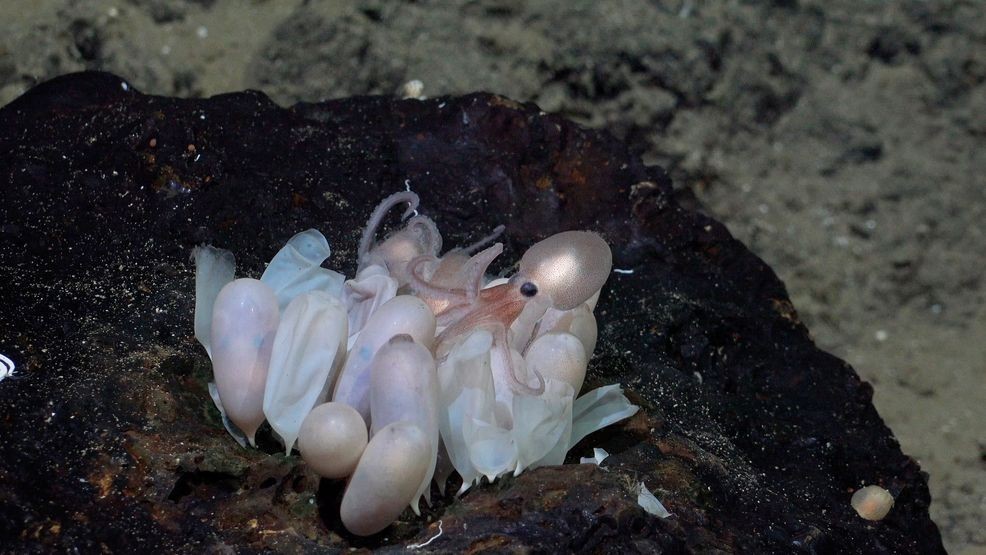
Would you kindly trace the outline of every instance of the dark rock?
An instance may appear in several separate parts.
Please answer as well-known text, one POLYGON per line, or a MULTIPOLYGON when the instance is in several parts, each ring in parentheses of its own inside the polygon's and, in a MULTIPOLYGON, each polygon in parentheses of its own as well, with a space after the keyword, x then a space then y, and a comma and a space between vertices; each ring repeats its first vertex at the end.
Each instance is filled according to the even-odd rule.
POLYGON ((899 446, 872 406, 872 390, 847 364, 815 348, 776 275, 714 220, 679 205, 663 170, 645 166, 614 139, 501 97, 479 94, 419 102, 369 96, 282 109, 258 92, 191 100, 145 96, 112 75, 86 72, 42 84, 0 111, 0 269, 0 350, 17 364, 16 374, 0 383, 0 546, 10 551, 308 551, 349 546, 394 549, 442 534, 424 550, 462 551, 942 553, 938 530, 929 518, 927 478, 899 446), (207 358, 192 336, 193 288, 192 247, 205 241, 234 251, 240 275, 259 275, 265 263, 292 234, 312 226, 325 231, 334 248, 329 265, 351 274, 357 237, 373 205, 407 183, 422 196, 422 210, 436 219, 450 246, 477 238, 499 223, 507 224, 503 270, 537 239, 568 227, 600 230, 613 246, 616 267, 633 272, 613 274, 598 307, 600 338, 589 379, 597 383, 623 382, 646 411, 618 426, 590 436, 572 452, 571 463, 600 445, 614 454, 599 468, 583 465, 544 468, 475 489, 460 499, 442 496, 422 519, 409 513, 377 538, 353 538, 334 519, 342 484, 316 480, 295 457, 285 457, 263 432, 260 451, 240 449, 224 432, 205 388, 211 374, 207 358), (898 497, 890 516, 875 524, 859 519, 848 503, 853 489, 875 482, 898 497), (644 481, 674 515, 662 521, 636 506, 635 483, 644 481))

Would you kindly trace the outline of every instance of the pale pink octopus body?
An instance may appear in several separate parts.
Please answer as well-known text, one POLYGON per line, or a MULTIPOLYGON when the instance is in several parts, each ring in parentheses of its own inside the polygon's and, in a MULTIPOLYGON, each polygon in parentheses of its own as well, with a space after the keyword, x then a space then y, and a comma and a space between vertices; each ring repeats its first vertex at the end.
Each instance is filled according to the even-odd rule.
POLYGON ((503 369, 499 382, 509 384, 514 393, 540 395, 544 389, 544 378, 534 371, 537 386, 532 386, 516 375, 508 341, 508 330, 514 327, 513 347, 523 354, 533 336, 537 323, 549 308, 564 311, 578 308, 602 288, 612 268, 612 255, 609 246, 598 234, 586 231, 566 231, 551 236, 530 247, 521 258, 517 273, 504 283, 484 289, 486 269, 503 252, 503 244, 497 243, 471 256, 472 252, 498 237, 504 228, 500 225, 488 236, 468 247, 454 249, 439 257, 442 239, 433 221, 426 216, 414 215, 401 230, 389 236, 381 244, 373 245, 373 238, 387 211, 395 206, 407 202, 404 219, 416 212, 419 201, 417 194, 408 191, 394 194, 384 200, 372 214, 360 243, 359 258, 361 267, 375 263, 385 266, 401 285, 408 287, 432 309, 439 327, 445 327, 435 339, 434 354, 439 363, 464 334, 480 329, 487 329, 493 336, 493 355, 502 362, 495 367, 503 369))

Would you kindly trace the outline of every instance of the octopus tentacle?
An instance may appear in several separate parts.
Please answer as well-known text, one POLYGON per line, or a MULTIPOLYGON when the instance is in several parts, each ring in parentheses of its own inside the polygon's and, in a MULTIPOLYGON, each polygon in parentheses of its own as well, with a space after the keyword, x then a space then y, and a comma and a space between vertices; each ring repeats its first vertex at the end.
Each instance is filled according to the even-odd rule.
POLYGON ((423 255, 414 258, 408 264, 407 268, 409 280, 412 288, 420 294, 421 293, 451 302, 455 304, 459 304, 466 301, 467 297, 467 290, 462 288, 448 287, 434 284, 420 274, 422 264, 426 262, 436 262, 438 258, 431 255, 423 255))
POLYGON ((471 304, 459 304, 455 305, 452 305, 444 309, 438 314, 436 314, 437 324, 440 326, 451 326, 451 325, 467 316, 474 308, 471 304))
POLYGON ((404 220, 416 210, 419 203, 419 198, 417 194, 410 191, 402 191, 393 194, 387 197, 373 210, 361 237, 358 249, 358 259, 362 260, 369 251, 377 231, 387 212, 393 207, 406 202, 409 206, 402 216, 404 220))
POLYGON ((483 288, 485 272, 493 260, 502 253, 503 245, 498 243, 471 257, 467 258, 461 249, 452 250, 440 259, 424 255, 411 260, 408 264, 409 281, 418 292, 448 302, 447 306, 442 307, 440 314, 448 313, 462 305, 474 308, 479 301, 480 292, 483 288), (430 262, 439 262, 430 278, 425 278, 421 273, 421 263, 430 262))
POLYGON ((512 322, 522 310, 527 300, 515 294, 514 289, 505 284, 482 290, 479 299, 473 303, 467 303, 463 302, 449 306, 437 316, 442 325, 448 326, 436 338, 436 352, 442 352, 445 347, 450 347, 455 338, 465 334, 472 329, 494 325, 504 326, 504 322, 512 322))
POLYGON ((493 336, 493 351, 504 357, 505 369, 509 384, 515 393, 537 396, 543 394, 545 387, 545 381, 541 373, 535 370, 534 374, 538 381, 538 387, 532 387, 519 379, 516 375, 512 357, 509 348, 507 341, 507 329, 502 325, 497 325, 492 328, 493 336))
POLYGON ((533 325, 533 329, 529 335, 530 336, 526 341, 523 347, 520 351, 522 356, 526 356, 528 352, 530 347, 534 340, 538 335, 540 331, 541 324, 540 321, 533 325))
POLYGON ((442 237, 434 221, 429 217, 422 215, 417 215, 408 220, 407 227, 409 229, 415 228, 420 230, 425 240, 427 251, 436 254, 441 251, 442 243, 442 237))
POLYGON ((533 341, 539 334, 542 318, 545 314, 549 306, 545 299, 541 298, 535 298, 527 301, 523 308, 510 325, 510 331, 512 340, 520 345, 516 345, 521 355, 526 355, 528 349, 533 341))
POLYGON ((467 301, 470 305, 475 302, 483 285, 483 279, 487 269, 494 259, 502 253, 503 249, 502 243, 497 243, 492 246, 478 253, 468 261, 464 280, 466 287, 466 295, 467 301))
POLYGON ((467 254, 471 254, 500 237, 505 229, 505 226, 501 224, 495 227, 490 234, 467 246, 459 249, 467 254))

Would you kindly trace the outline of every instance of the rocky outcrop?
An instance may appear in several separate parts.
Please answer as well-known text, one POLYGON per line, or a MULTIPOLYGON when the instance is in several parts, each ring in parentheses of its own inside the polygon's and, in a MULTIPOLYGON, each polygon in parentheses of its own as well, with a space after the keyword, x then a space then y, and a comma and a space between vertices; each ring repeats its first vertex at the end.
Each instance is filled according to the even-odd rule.
POLYGON ((747 552, 943 552, 938 532, 928 515, 927 478, 899 446, 872 406, 872 390, 846 363, 816 348, 775 274, 716 222, 677 198, 663 169, 645 166, 614 139, 501 97, 481 94, 421 101, 366 96, 282 109, 256 91, 192 100, 145 96, 112 74, 84 73, 52 79, 0 110, 0 300, 0 351, 16 363, 15 375, 0 382, 0 536, 4 548, 20 551, 62 550, 311 551, 324 547, 397 549, 434 539, 422 551, 747 552), (460 499, 442 495, 421 519, 410 513, 380 535, 363 540, 346 534, 337 517, 342 484, 317 480, 297 456, 286 457, 262 430, 259 450, 242 449, 226 436, 206 389, 211 365, 191 334, 194 291, 190 250, 207 242, 236 252, 239 275, 259 275, 266 260, 295 232, 315 226, 327 235, 334 251, 327 265, 352 274, 356 241, 371 208, 386 194, 411 186, 452 245, 466 243, 505 223, 506 260, 515 260, 532 242, 562 229, 583 228, 601 231, 613 247, 615 268, 597 308, 601 336, 590 369, 590 382, 621 382, 644 410, 620 425, 591 435, 572 451, 572 463, 599 446, 614 454, 599 466, 577 464, 544 468, 472 490, 460 499), (889 516, 876 524, 859 519, 848 502, 853 491, 864 484, 881 484, 898 498, 889 516), (642 481, 673 514, 663 520, 643 512, 635 496, 642 481))

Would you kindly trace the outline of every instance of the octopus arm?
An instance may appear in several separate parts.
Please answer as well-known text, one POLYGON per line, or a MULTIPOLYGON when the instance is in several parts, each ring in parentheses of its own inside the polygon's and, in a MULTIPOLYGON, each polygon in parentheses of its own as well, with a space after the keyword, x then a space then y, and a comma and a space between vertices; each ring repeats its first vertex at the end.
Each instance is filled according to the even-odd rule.
POLYGON ((545 381, 543 376, 536 370, 532 372, 537 382, 537 386, 532 387, 517 376, 517 367, 508 344, 506 328, 502 325, 496 324, 493 331, 493 354, 501 360, 503 376, 511 389, 517 393, 536 396, 541 395, 545 389, 545 381))
POLYGON ((437 257, 430 255, 422 255, 411 260, 408 265, 408 275, 411 288, 420 295, 434 298, 451 303, 463 303, 467 297, 466 288, 435 284, 423 275, 424 265, 439 262, 437 257))
POLYGON ((408 264, 408 278, 410 286, 420 295, 436 300, 444 307, 463 305, 474 306, 484 285, 485 272, 494 259, 502 253, 503 247, 502 243, 497 243, 467 259, 460 255, 462 251, 452 251, 441 259, 428 255, 417 257, 408 264), (423 274, 425 264, 436 265, 435 275, 430 279, 423 274))
POLYGON ((469 259, 463 271, 463 280, 466 293, 466 301, 471 304, 475 302, 482 288, 483 288, 485 273, 492 261, 502 253, 503 249, 502 243, 497 243, 478 253, 469 259))
POLYGON ((476 251, 499 238, 505 230, 505 226, 501 224, 495 227, 488 235, 465 247, 462 247, 460 250, 467 254, 470 254, 476 251))
POLYGON ((385 198, 373 211, 362 234, 358 248, 358 260, 362 262, 364 258, 370 251, 375 237, 379 227, 387 213, 393 207, 406 202, 408 206, 401 218, 405 219, 415 212, 419 204, 419 198, 417 194, 409 191, 401 191, 393 194, 385 198))

